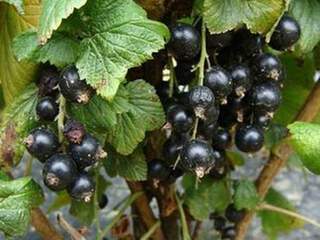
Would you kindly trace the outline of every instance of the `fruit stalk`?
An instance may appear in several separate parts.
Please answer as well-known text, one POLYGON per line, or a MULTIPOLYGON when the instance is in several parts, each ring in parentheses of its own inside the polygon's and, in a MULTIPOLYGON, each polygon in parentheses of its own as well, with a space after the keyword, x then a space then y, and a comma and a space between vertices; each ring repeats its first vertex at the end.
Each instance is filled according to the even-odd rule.
MULTIPOLYGON (((259 195, 262 199, 265 197, 271 185, 274 178, 279 172, 286 163, 293 150, 287 142, 288 135, 285 139, 283 139, 274 152, 270 156, 268 163, 265 165, 256 181, 256 188, 259 195)), ((298 121, 311 122, 315 118, 317 114, 320 110, 320 82, 318 81, 313 88, 310 93, 304 104, 295 118, 294 121, 298 121)), ((243 240, 245 237, 249 226, 255 214, 252 210, 251 212, 247 212, 242 220, 237 226, 237 233, 236 240, 243 240)))

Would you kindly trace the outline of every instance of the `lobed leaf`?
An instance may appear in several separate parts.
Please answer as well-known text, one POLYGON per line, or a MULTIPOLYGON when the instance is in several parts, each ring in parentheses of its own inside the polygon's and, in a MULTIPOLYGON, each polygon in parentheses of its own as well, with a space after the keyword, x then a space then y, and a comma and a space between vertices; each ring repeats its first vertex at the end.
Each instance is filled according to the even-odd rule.
POLYGON ((256 190, 255 186, 253 182, 248 180, 241 180, 236 184, 235 189, 235 191, 233 197, 235 206, 238 210, 245 209, 251 210, 255 208, 260 201, 260 199, 256 191, 256 190))

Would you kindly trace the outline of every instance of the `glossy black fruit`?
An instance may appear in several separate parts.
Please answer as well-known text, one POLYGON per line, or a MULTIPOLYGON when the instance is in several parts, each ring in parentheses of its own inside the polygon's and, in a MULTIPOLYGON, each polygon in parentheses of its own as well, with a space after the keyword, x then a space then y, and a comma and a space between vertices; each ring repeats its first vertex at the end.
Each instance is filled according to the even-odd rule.
POLYGON ((55 100, 51 97, 42 97, 38 102, 36 108, 36 112, 40 120, 48 121, 52 121, 55 119, 59 112, 59 107, 55 100))
POLYGON ((184 134, 172 134, 170 138, 164 143, 162 151, 163 157, 167 163, 168 162, 170 164, 174 164, 176 161, 178 157, 183 146, 188 139, 188 135, 184 134))
POLYGON ((28 151, 31 155, 35 157, 39 160, 43 162, 57 151, 59 147, 60 146, 59 141, 56 135, 48 129, 41 128, 37 128, 37 129, 32 130, 24 142, 28 151))
POLYGON ((198 134, 202 135, 204 137, 208 140, 211 139, 217 127, 217 123, 216 121, 214 122, 208 123, 205 121, 199 121, 198 130, 198 134))
POLYGON ((214 105, 215 99, 213 92, 208 87, 204 86, 197 86, 192 88, 189 92, 189 103, 192 108, 193 108, 195 113, 197 117, 204 119, 205 117, 204 115, 207 109, 214 105))
POLYGON ((102 194, 99 200, 99 208, 102 209, 106 207, 109 201, 109 200, 106 194, 102 194))
POLYGON ((92 94, 92 90, 90 86, 86 84, 85 80, 80 79, 80 77, 78 71, 75 66, 70 66, 63 70, 61 76, 59 83, 60 90, 63 96, 67 99, 72 102, 81 103, 86 103, 89 101, 92 94))
POLYGON ((68 188, 68 192, 70 196, 74 199, 86 202, 90 202, 93 197, 95 189, 95 184, 92 178, 86 173, 82 173, 77 176, 77 177, 73 182, 68 188))
POLYGON ((214 217, 214 229, 217 231, 221 231, 225 228, 226 224, 226 220, 225 218, 221 216, 216 216, 218 217, 214 217))
POLYGON ((234 226, 229 227, 225 228, 222 230, 221 239, 226 240, 234 240, 236 236, 236 230, 234 226))
POLYGON ((195 71, 192 71, 193 67, 191 63, 187 62, 180 62, 182 61, 178 62, 176 67, 175 68, 175 73, 176 79, 179 85, 186 85, 190 83, 196 76, 195 71))
POLYGON ((212 49, 216 50, 219 49, 224 48, 232 44, 233 36, 233 31, 228 31, 223 33, 217 34, 211 34, 208 32, 206 32, 206 45, 208 49, 212 49))
POLYGON ((163 104, 166 103, 169 98, 169 81, 161 81, 156 87, 156 92, 160 99, 163 104))
POLYGON ((215 105, 211 105, 204 113, 203 120, 207 125, 214 123, 216 123, 219 117, 220 111, 220 110, 219 106, 215 105))
POLYGON ((274 112, 279 106, 281 102, 281 93, 280 89, 276 84, 270 83, 263 83, 254 87, 252 90, 250 98, 250 102, 251 106, 253 106, 255 110, 270 112, 274 112))
POLYGON ((187 132, 192 128, 194 120, 194 115, 192 110, 182 105, 178 104, 171 106, 167 111, 167 122, 170 123, 174 131, 179 132, 187 132))
POLYGON ((272 35, 269 44, 271 47, 277 50, 285 50, 291 47, 292 46, 299 40, 301 32, 300 27, 297 21, 293 18, 287 15, 284 15, 279 22, 272 35))
POLYGON ((240 97, 243 97, 246 92, 251 88, 252 83, 250 71, 249 67, 245 66, 247 65, 239 64, 241 65, 235 65, 231 67, 230 72, 232 80, 233 85, 233 89, 236 95, 240 97))
POLYGON ((241 29, 236 32, 233 43, 235 54, 240 56, 243 59, 238 59, 241 60, 246 59, 260 54, 265 43, 264 39, 261 35, 257 34, 252 34, 249 30, 245 29, 241 29))
POLYGON ((252 69, 253 69, 254 76, 257 82, 273 81, 279 83, 283 80, 284 76, 284 72, 283 67, 278 57, 269 53, 264 53, 255 58, 253 61, 252 69))
POLYGON ((186 143, 183 147, 180 154, 180 162, 181 164, 185 169, 193 172, 200 178, 207 174, 214 165, 215 163, 214 155, 212 147, 205 141, 195 139, 186 143))
POLYGON ((75 163, 72 159, 72 158, 65 154, 55 154, 49 158, 45 163, 43 167, 43 178, 45 185, 49 188, 54 191, 58 191, 66 189, 74 181, 78 174, 77 167, 75 163))
POLYGON ((266 129, 268 128, 271 122, 272 118, 269 113, 263 112, 258 111, 253 114, 253 125, 257 126, 261 128, 266 129))
POLYGON ((225 217, 226 217, 228 221, 235 223, 237 223, 241 221, 244 216, 245 212, 244 210, 237 210, 233 204, 231 204, 226 208, 225 213, 225 217))
POLYGON ((80 169, 93 165, 100 157, 99 155, 102 150, 99 145, 98 141, 95 138, 88 134, 86 134, 83 138, 82 142, 78 144, 76 143, 71 143, 69 146, 69 153, 70 151, 72 157, 75 161, 80 169))
POLYGON ((264 137, 263 132, 259 127, 248 125, 247 126, 243 126, 237 129, 235 137, 235 143, 237 147, 240 151, 247 152, 255 152, 261 149, 263 145, 264 141, 264 137))
POLYGON ((224 179, 228 172, 228 170, 227 166, 223 166, 221 167, 215 167, 211 169, 208 175, 210 175, 208 176, 214 180, 219 180, 224 179))
POLYGON ((176 59, 181 60, 191 60, 196 57, 199 53, 200 51, 200 34, 192 25, 180 23, 171 28, 171 38, 168 44, 169 51, 174 55, 176 59))
POLYGON ((207 70, 205 74, 204 82, 206 86, 210 88, 214 94, 215 97, 221 99, 226 99, 226 98, 232 91, 232 80, 230 74, 223 68, 219 66, 213 66, 213 67, 207 70))
POLYGON ((168 177, 166 181, 170 184, 174 183, 179 177, 183 176, 184 172, 183 170, 178 167, 174 168, 176 169, 170 168, 170 172, 168 177))
POLYGON ((63 133, 65 137, 69 142, 74 143, 81 143, 82 140, 85 135, 86 132, 84 127, 82 123, 79 122, 72 119, 68 119, 64 126, 63 133))
POLYGON ((158 159, 154 159, 148 162, 148 178, 153 179, 162 180, 166 180, 170 173, 170 170, 166 163, 163 161, 158 159))
POLYGON ((223 150, 229 147, 229 146, 231 142, 231 136, 228 130, 223 128, 218 128, 213 135, 212 140, 212 144, 213 148, 217 149, 218 150, 223 150))
POLYGON ((59 77, 59 73, 56 67, 55 67, 51 65, 45 64, 41 66, 40 67, 41 71, 40 69, 39 77, 37 81, 38 91, 39 96, 43 97, 46 96, 56 97, 58 95, 58 91, 57 86, 59 82, 60 78, 59 77))

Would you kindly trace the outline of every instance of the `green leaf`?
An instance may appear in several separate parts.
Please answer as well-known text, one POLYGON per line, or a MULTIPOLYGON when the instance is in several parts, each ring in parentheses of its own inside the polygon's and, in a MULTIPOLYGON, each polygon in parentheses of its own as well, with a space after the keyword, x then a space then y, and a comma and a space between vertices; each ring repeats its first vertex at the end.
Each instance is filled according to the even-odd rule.
POLYGON ((223 212, 226 207, 227 207, 231 200, 231 195, 227 185, 226 181, 214 181, 208 177, 202 178, 197 187, 195 186, 196 182, 196 177, 192 175, 185 175, 183 179, 183 185, 185 189, 184 200, 186 205, 187 205, 192 216, 198 220, 203 220, 208 218, 210 213, 215 212, 223 212))
POLYGON ((226 155, 229 160, 231 160, 232 163, 237 166, 241 166, 245 164, 245 159, 239 152, 227 151, 226 150, 226 155))
POLYGON ((57 195, 54 200, 50 205, 48 208, 47 212, 50 213, 56 211, 65 206, 69 204, 70 204, 71 200, 70 196, 67 191, 61 191, 63 192, 58 192, 57 195))
POLYGON ((309 170, 315 174, 320 174, 320 125, 316 124, 300 122, 296 122, 288 126, 288 127, 292 135, 290 139, 293 146, 295 150, 300 157, 305 167, 309 170))
POLYGON ((76 64, 82 79, 86 79, 87 82, 96 89, 98 93, 110 100, 115 95, 120 84, 124 80, 128 69, 139 65, 145 61, 152 58, 152 53, 157 51, 164 47, 165 40, 169 35, 168 29, 164 24, 147 19, 146 12, 132 0, 94 0, 87 3, 85 13, 88 19, 87 23, 89 35, 81 43, 80 56, 76 64))
POLYGON ((75 62, 78 56, 79 48, 79 43, 75 40, 61 33, 55 33, 51 39, 43 46, 38 45, 37 40, 37 34, 34 29, 23 33, 14 39, 13 44, 13 50, 16 56, 19 61, 24 60, 28 60, 37 63, 41 62, 42 63, 49 62, 53 65, 59 67, 63 67, 67 65, 75 62))
POLYGON ((286 3, 285 0, 258 0, 254 1, 250 0, 204 0, 203 14, 204 20, 211 33, 219 33, 228 31, 240 26, 244 24, 253 32, 262 33, 266 33, 271 30, 273 26, 281 15, 286 7, 286 3))
POLYGON ((43 0, 42 5, 42 12, 41 12, 39 28, 38 35, 39 42, 43 44, 51 37, 53 31, 57 29, 61 23, 63 19, 67 18, 75 10, 73 9, 78 9, 82 7, 82 6, 86 4, 87 0, 43 0))
POLYGON ((0 231, 4 232, 8 236, 19 236, 23 235, 29 226, 30 218, 30 209, 39 205, 43 202, 43 197, 41 189, 31 178, 27 177, 11 181, 6 181, 0 180, 0 231))
POLYGON ((164 123, 165 119, 163 109, 159 99, 155 92, 154 87, 142 80, 136 80, 127 84, 126 88, 128 92, 129 112, 122 113, 117 116, 117 124, 109 131, 108 141, 118 152, 124 155, 129 155, 144 138, 146 131, 151 131, 160 128, 164 123))
POLYGON ((142 147, 138 146, 133 153, 127 156, 119 155, 115 150, 110 147, 108 150, 108 157, 104 164, 106 170, 109 176, 114 177, 118 175, 130 181, 142 181, 147 179, 147 165, 142 147))
POLYGON ((233 197, 235 206, 238 210, 242 209, 246 209, 250 210, 255 208, 260 201, 260 199, 256 191, 256 190, 255 186, 253 182, 248 180, 241 180, 236 184, 235 189, 235 191, 233 197))
POLYGON ((301 36, 294 49, 297 54, 303 57, 304 54, 312 51, 313 49, 320 40, 320 2, 317 0, 303 0, 305 1, 297 0, 292 0, 290 4, 289 10, 289 14, 295 18, 298 21, 301 28, 301 36))
POLYGON ((12 40, 20 33, 31 27, 36 27, 38 22, 38 17, 40 10, 39 0, 24 0, 25 7, 25 11, 24 15, 20 16, 14 7, 4 3, 0 2, 0 48, 0 80, 3 90, 3 95, 6 103, 11 103, 29 83, 35 79, 37 68, 35 65, 24 62, 19 63, 14 56, 12 49, 12 40))
POLYGON ((37 89, 34 84, 30 84, 22 93, 20 93, 12 103, 4 109, 1 121, 0 128, 0 135, 2 144, 0 158, 0 162, 5 163, 5 165, 10 165, 19 163, 23 152, 25 148, 23 144, 23 140, 26 136, 29 131, 37 125, 35 110, 36 105, 37 101, 37 89))
POLYGON ((287 129, 281 125, 277 124, 271 124, 271 125, 265 133, 265 145, 268 149, 272 149, 275 146, 285 137, 287 133, 287 129))
MULTIPOLYGON (((288 233, 295 229, 303 227, 304 223, 300 220, 283 214, 266 210, 262 210, 264 211, 259 212, 259 216, 261 217, 263 230, 266 235, 271 239, 277 239, 277 235, 284 233, 288 233)), ((295 209, 289 201, 280 193, 273 189, 270 189, 265 199, 267 203, 272 205, 292 211, 295 211, 295 209)))
POLYGON ((15 7, 20 14, 22 14, 24 11, 23 6, 24 8, 24 5, 23 0, 0 0, 0 2, 5 2, 14 6, 15 6, 15 7))

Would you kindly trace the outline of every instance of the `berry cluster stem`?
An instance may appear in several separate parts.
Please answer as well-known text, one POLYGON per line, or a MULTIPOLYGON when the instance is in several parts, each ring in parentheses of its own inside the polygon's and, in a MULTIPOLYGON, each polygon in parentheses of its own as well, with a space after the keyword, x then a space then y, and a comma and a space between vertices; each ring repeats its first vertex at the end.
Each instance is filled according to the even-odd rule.
POLYGON ((169 98, 172 98, 174 90, 175 78, 175 72, 174 68, 173 57, 171 56, 167 57, 169 58, 168 60, 170 73, 169 86, 169 98))
POLYGON ((63 134, 64 122, 66 107, 66 102, 65 98, 61 95, 60 94, 59 101, 59 110, 58 121, 58 125, 59 141, 62 142, 63 140, 63 134))

